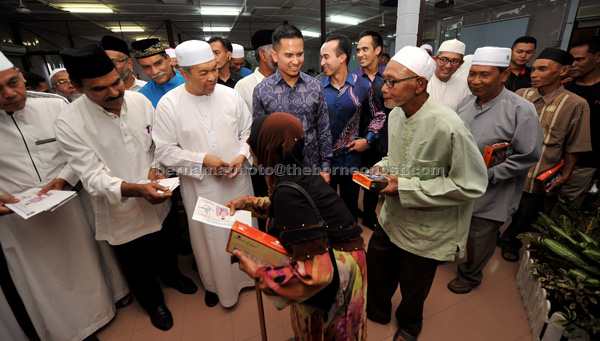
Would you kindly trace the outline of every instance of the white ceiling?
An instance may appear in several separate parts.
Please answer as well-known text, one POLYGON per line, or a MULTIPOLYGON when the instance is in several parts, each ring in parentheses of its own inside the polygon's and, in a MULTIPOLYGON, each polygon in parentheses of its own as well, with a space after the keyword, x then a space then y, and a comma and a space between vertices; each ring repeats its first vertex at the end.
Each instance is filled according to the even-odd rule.
MULTIPOLYGON (((98 41, 103 35, 114 34, 106 27, 137 25, 143 27, 146 32, 138 33, 122 33, 126 41, 154 36, 168 43, 165 20, 171 20, 175 43, 190 39, 207 39, 213 35, 226 35, 232 42, 241 43, 246 49, 251 48, 250 37, 256 31, 262 29, 273 29, 286 21, 302 30, 320 32, 320 12, 321 0, 247 0, 247 7, 252 16, 208 16, 199 14, 202 6, 230 6, 242 9, 245 0, 103 0, 99 1, 81 0, 22 0, 32 12, 28 14, 15 13, 19 0, 0 0, 0 18, 30 28, 50 31, 54 34, 65 35, 70 34, 83 40, 98 41), (48 4, 59 5, 66 3, 101 3, 113 9, 115 13, 101 14, 72 14, 49 6, 48 4), (204 26, 229 26, 233 29, 229 34, 202 32, 204 26)), ((380 31, 384 37, 395 33, 396 21, 396 8, 381 7, 379 0, 326 0, 326 16, 342 15, 360 18, 362 22, 357 27, 327 22, 326 29, 328 34, 335 31, 356 39, 360 30, 369 29, 380 31), (382 12, 384 25, 382 26, 382 12)), ((434 8, 434 3, 439 0, 426 0, 425 21, 429 22, 515 3, 524 2, 526 0, 456 0, 456 5, 446 9, 434 8)), ((308 45, 320 45, 320 38, 306 38, 308 45)))

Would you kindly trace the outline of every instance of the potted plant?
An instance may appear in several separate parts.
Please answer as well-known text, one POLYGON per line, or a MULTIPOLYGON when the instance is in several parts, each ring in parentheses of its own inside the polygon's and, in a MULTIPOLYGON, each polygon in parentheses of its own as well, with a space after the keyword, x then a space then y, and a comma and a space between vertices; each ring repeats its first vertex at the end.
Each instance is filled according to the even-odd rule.
POLYGON ((551 302, 552 312, 556 312, 564 317, 565 336, 573 338, 582 338, 588 340, 600 340, 600 229, 598 225, 600 218, 600 208, 590 213, 585 213, 573 204, 569 204, 569 213, 571 217, 562 214, 557 221, 541 213, 533 225, 542 235, 534 235, 529 232, 518 237, 530 239, 529 249, 532 261, 532 274, 538 277, 547 294, 547 299, 551 302))

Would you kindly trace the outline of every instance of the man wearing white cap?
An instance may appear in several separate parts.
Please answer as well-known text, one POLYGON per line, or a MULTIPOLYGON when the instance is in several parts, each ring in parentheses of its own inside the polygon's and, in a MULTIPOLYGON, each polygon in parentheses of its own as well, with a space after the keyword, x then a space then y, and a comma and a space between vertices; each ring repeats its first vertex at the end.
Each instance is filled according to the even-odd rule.
MULTIPOLYGON (((113 254, 108 258, 103 253, 104 249, 95 240, 79 199, 75 197, 53 212, 44 212, 25 220, 2 205, 0 213, 0 238, 2 249, 18 294, 21 298, 38 336, 43 340, 82 340, 110 321, 115 315, 115 302, 127 294, 127 285, 116 267, 105 267, 110 263, 116 266, 113 254), (117 270, 111 274, 110 269, 117 270)), ((60 98, 28 98, 21 72, 0 52, 0 135, 3 139, 3 152, 0 158, 0 195, 2 203, 13 203, 18 202, 14 197, 42 195, 50 190, 72 190, 79 180, 59 148, 54 129, 54 122, 60 112, 69 105, 60 98)), ((1 333, 5 340, 13 339, 1 333)))
POLYGON ((425 50, 431 57, 433 52, 433 47, 429 44, 424 44, 420 46, 420 48, 425 50))
POLYGON ((434 57, 436 64, 435 76, 428 82, 427 90, 434 100, 441 104, 446 105, 456 112, 458 105, 470 92, 466 81, 457 77, 453 77, 453 75, 463 63, 463 57, 466 49, 466 45, 457 39, 451 39, 443 42, 439 48, 436 57, 434 57))
POLYGON ((170 62, 169 60, 170 65, 173 70, 180 71, 180 69, 176 56, 175 49, 170 47, 165 49, 165 53, 170 57, 170 62))
POLYGON ((245 63, 245 54, 243 46, 239 44, 232 43, 232 49, 233 47, 232 56, 230 63, 231 70, 238 73, 243 77, 245 77, 252 74, 252 70, 249 69, 243 66, 245 63))
POLYGON ((476 49, 468 78, 468 84, 472 94, 466 97, 459 105, 458 114, 469 126, 482 155, 488 145, 504 142, 511 143, 512 153, 501 163, 488 166, 487 173, 489 182, 485 195, 475 200, 467 244, 467 261, 458 265, 458 276, 448 284, 449 290, 459 294, 467 293, 480 284, 483 276, 482 271, 493 254, 498 236, 498 232, 501 226, 512 217, 518 206, 529 168, 537 163, 542 153, 543 138, 542 129, 534 106, 522 97, 506 89, 503 85, 510 73, 509 65, 511 53, 511 48, 483 47, 476 49))
POLYGON ((205 303, 212 307, 219 302, 225 307, 231 307, 237 302, 240 289, 254 284, 230 259, 224 248, 228 239, 228 230, 195 221, 192 217, 198 197, 201 196, 221 204, 240 196, 253 195, 251 180, 247 174, 238 174, 249 155, 249 148, 246 141, 250 133, 251 115, 246 104, 235 90, 216 83, 219 75, 215 58, 209 44, 203 41, 189 40, 176 47, 176 55, 186 83, 165 95, 158 104, 153 135, 157 147, 156 154, 160 163, 176 170, 181 180, 181 191, 190 229, 191 242, 203 285, 206 290, 205 303))
POLYGON ((76 99, 82 95, 80 91, 74 87, 70 80, 69 75, 66 69, 62 68, 57 68, 50 73, 49 78, 51 85, 51 89, 54 93, 62 96, 68 99, 69 102, 72 102, 76 99))
POLYGON ((455 112, 433 100, 426 91, 427 85, 435 70, 435 62, 424 50, 413 46, 406 46, 395 55, 384 70, 383 103, 389 108, 394 108, 389 115, 389 144, 387 156, 375 165, 373 171, 384 175, 389 183, 380 193, 385 195, 385 201, 379 217, 380 226, 375 229, 369 243, 367 258, 368 268, 368 280, 371 284, 368 290, 367 317, 375 322, 386 324, 391 320, 391 300, 400 282, 402 300, 394 315, 400 325, 393 340, 415 340, 422 329, 423 307, 440 261, 453 261, 458 250, 463 257, 466 244, 473 201, 484 193, 487 185, 487 176, 484 163, 475 141, 468 128, 455 112))

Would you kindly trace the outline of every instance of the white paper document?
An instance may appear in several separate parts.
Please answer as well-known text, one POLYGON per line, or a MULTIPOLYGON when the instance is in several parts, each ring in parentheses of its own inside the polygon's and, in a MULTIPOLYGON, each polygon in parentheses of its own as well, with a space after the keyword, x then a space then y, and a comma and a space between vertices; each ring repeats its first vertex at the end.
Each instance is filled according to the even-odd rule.
POLYGON ((47 211, 53 211, 78 194, 74 191, 49 190, 45 195, 38 196, 39 188, 34 188, 19 196, 20 202, 13 204, 6 204, 4 205, 26 220, 27 219, 40 213, 47 211))
POLYGON ((236 220, 248 225, 252 225, 251 211, 237 210, 233 216, 230 216, 230 212, 229 208, 199 196, 196 205, 192 219, 204 223, 219 227, 230 229, 236 220))
MULTIPOLYGON (((172 191, 176 189, 180 184, 180 182, 179 177, 172 177, 174 178, 160 179, 156 181, 159 185, 160 185, 172 191)), ((161 192, 163 191, 158 191, 161 192)))

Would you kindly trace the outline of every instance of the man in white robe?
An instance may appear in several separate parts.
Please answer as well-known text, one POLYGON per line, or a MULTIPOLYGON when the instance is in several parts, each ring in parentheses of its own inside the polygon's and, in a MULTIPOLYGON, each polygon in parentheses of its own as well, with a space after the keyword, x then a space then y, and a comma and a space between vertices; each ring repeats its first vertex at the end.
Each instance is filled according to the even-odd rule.
MULTIPOLYGON (((103 254, 102 246, 95 241, 79 200, 75 197, 53 212, 43 212, 26 220, 15 214, 8 214, 7 207, 3 206, 0 212, 0 241, 12 279, 36 331, 42 340, 82 340, 109 322, 115 315, 115 302, 127 294, 127 287, 111 253, 103 254)), ((67 105, 63 100, 55 98, 27 98, 25 84, 19 71, 0 52, 0 135, 3 141, 3 152, 0 158, 0 191, 2 204, 10 197, 17 197, 32 189, 41 194, 51 190, 71 189, 78 182, 78 178, 61 153, 55 137, 54 122, 58 115, 67 105)), ((0 339, 11 340, 0 335, 0 339)))
POLYGON ((172 90, 161 99, 157 107, 156 122, 153 132, 153 137, 156 144, 156 157, 161 164, 176 169, 181 179, 181 190, 184 204, 187 214, 192 246, 202 282, 206 291, 205 301, 208 306, 215 306, 219 301, 223 307, 231 307, 237 302, 240 289, 255 284, 235 264, 231 264, 229 255, 225 250, 230 230, 196 222, 192 218, 198 195, 223 205, 233 198, 253 194, 250 176, 238 173, 244 162, 248 167, 249 148, 246 142, 250 132, 251 115, 245 103, 236 91, 217 83, 218 72, 209 43, 191 40, 180 44, 176 49, 177 58, 186 81, 185 85, 172 90), (222 176, 207 174, 211 170, 230 170, 222 176))
POLYGON ((471 94, 467 84, 466 80, 454 75, 464 62, 463 57, 467 46, 462 42, 456 39, 443 41, 439 48, 437 54, 434 58, 436 62, 436 69, 434 75, 428 83, 427 87, 427 91, 435 101, 448 107, 456 112, 459 104, 467 95, 471 94))
POLYGON ((152 324, 159 329, 168 331, 173 325, 172 315, 165 304, 163 293, 155 275, 160 275, 166 285, 173 287, 182 293, 193 294, 198 289, 192 280, 182 275, 177 267, 177 258, 175 252, 169 252, 170 240, 161 225, 170 207, 169 203, 164 203, 172 193, 154 181, 164 176, 154 169, 154 145, 151 134, 154 112, 151 102, 139 92, 125 91, 124 84, 113 63, 98 43, 93 43, 59 52, 75 86, 85 94, 62 111, 55 124, 56 137, 69 163, 91 196, 95 215, 96 239, 105 240, 113 246, 133 295, 150 317, 152 324))

